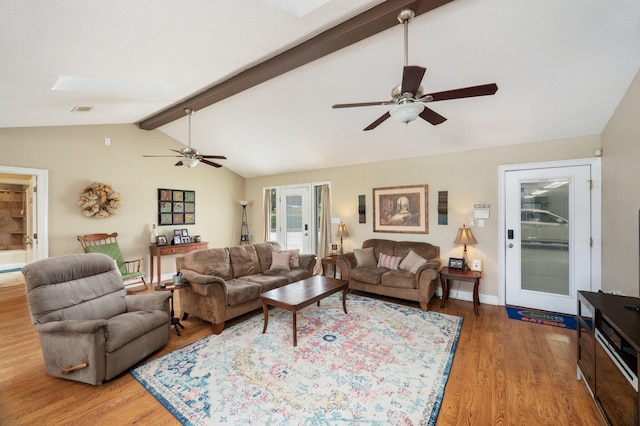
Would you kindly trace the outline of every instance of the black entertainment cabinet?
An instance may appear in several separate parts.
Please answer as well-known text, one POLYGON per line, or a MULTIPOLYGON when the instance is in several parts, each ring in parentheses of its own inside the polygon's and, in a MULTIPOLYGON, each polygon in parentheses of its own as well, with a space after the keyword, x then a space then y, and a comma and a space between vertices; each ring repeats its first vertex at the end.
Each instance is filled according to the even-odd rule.
POLYGON ((639 425, 640 415, 639 411, 638 376, 639 367, 638 354, 640 350, 640 311, 626 308, 626 304, 640 304, 640 298, 615 295, 598 292, 578 291, 578 328, 577 371, 578 379, 583 379, 605 419, 612 425, 639 425))

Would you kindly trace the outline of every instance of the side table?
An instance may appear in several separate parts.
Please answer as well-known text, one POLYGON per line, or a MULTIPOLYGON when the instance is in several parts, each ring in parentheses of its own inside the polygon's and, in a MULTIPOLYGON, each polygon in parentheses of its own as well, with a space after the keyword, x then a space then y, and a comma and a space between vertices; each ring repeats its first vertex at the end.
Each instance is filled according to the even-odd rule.
POLYGON ((174 291, 184 287, 189 284, 183 285, 178 287, 172 283, 170 284, 166 283, 165 287, 161 287, 159 284, 154 287, 155 291, 171 291, 170 304, 170 308, 171 326, 174 326, 176 333, 181 336, 180 328, 184 329, 185 328, 180 322, 179 318, 175 317, 174 300, 174 291))
POLYGON ((442 288, 442 298, 440 307, 444 308, 446 300, 448 299, 450 286, 449 281, 454 281, 454 280, 474 283, 473 300, 475 315, 479 316, 479 299, 478 290, 482 273, 478 271, 462 270, 445 267, 440 270, 440 277, 442 288))
POLYGON ((208 248, 208 242, 201 242, 199 243, 188 243, 176 245, 161 245, 153 244, 149 246, 150 254, 150 284, 153 284, 154 268, 154 256, 157 257, 157 284, 161 283, 161 264, 162 256, 170 255, 183 254, 196 250, 208 248))
POLYGON ((326 276, 326 271, 325 267, 330 266, 333 272, 333 278, 337 277, 336 276, 336 263, 338 256, 339 255, 331 255, 321 258, 322 274, 322 275, 326 276))

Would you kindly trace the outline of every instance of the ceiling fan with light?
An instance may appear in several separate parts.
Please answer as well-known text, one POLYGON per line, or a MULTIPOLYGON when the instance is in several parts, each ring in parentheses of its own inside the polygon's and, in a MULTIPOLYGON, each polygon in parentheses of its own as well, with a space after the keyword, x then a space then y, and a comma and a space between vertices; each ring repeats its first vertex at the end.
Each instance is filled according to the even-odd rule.
POLYGON ((188 108, 184 110, 188 117, 188 125, 189 129, 188 140, 188 148, 177 150, 172 149, 170 150, 181 155, 143 155, 143 157, 179 157, 182 159, 176 163, 175 166, 180 166, 185 165, 190 168, 197 166, 200 162, 218 168, 223 166, 207 159, 226 159, 226 156, 214 155, 207 155, 201 154, 196 150, 191 147, 191 117, 194 111, 188 108))
POLYGON ((402 84, 391 91, 391 100, 374 102, 338 104, 332 106, 332 108, 343 108, 384 105, 395 105, 390 110, 366 127, 365 131, 372 130, 390 117, 394 118, 401 122, 408 123, 419 117, 435 126, 444 122, 446 118, 424 105, 431 102, 446 100, 480 96, 491 95, 497 93, 498 87, 495 83, 456 89, 433 93, 425 94, 421 82, 426 70, 423 66, 408 66, 408 23, 415 15, 412 10, 406 9, 400 12, 397 19, 404 25, 404 53, 405 65, 403 71, 402 84))

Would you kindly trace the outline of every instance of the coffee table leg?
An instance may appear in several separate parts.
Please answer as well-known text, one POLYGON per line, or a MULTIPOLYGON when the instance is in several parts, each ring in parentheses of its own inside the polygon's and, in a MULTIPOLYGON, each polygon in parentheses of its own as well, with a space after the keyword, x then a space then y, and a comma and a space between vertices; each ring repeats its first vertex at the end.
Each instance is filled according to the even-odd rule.
POLYGON ((345 314, 347 314, 346 301, 346 297, 349 291, 349 289, 348 288, 343 290, 343 294, 342 301, 343 307, 345 314))
POLYGON ((262 333, 264 334, 266 332, 268 324, 268 309, 267 305, 263 300, 262 305, 264 316, 264 322, 263 329, 262 333))
POLYGON ((293 316, 292 320, 293 326, 293 346, 296 347, 297 345, 297 314, 295 310, 294 310, 292 314, 293 316))

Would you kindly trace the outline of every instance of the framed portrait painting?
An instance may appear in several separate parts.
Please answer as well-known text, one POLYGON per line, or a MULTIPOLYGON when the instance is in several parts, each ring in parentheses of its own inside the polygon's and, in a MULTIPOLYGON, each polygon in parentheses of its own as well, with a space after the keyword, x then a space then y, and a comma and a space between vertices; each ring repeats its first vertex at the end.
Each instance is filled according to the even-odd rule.
POLYGON ((373 200, 374 232, 411 233, 428 234, 428 185, 423 185, 401 186, 396 187, 378 188, 373 188, 373 200))

